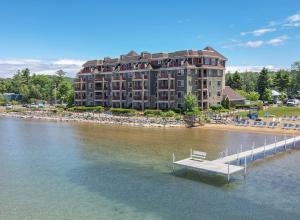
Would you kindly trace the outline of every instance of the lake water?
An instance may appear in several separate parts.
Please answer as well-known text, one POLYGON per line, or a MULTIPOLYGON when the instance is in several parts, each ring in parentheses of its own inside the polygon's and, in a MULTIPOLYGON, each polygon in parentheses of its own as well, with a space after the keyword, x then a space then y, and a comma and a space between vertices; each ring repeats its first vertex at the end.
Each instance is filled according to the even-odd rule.
MULTIPOLYGON (((251 146, 253 141, 262 146, 266 135, 252 133, 179 128, 161 129, 124 127, 83 124, 60 123, 0 118, 0 219, 6 220, 35 219, 51 220, 66 219, 106 219, 210 219, 300 219, 300 150, 293 150, 270 157, 265 160, 259 160, 249 166, 246 179, 240 174, 234 175, 231 184, 226 185, 226 177, 198 173, 177 168, 172 174, 171 153, 175 153, 178 159, 187 157, 190 148, 206 151, 209 159, 215 159, 227 146, 233 154, 242 146, 251 146)), ((273 140, 273 135, 267 135, 269 143, 273 140)))

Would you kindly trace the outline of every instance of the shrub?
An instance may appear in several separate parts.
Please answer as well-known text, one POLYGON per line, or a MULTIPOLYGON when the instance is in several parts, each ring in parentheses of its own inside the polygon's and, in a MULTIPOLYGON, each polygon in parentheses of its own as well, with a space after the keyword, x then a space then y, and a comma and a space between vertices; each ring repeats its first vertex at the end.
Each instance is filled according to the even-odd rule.
POLYGON ((222 110, 223 108, 223 106, 219 104, 214 105, 210 106, 211 109, 214 110, 222 110))
POLYGON ((102 112, 104 111, 104 107, 100 106, 77 106, 73 107, 67 109, 70 111, 75 111, 80 112, 93 111, 102 112))
POLYGON ((158 110, 148 109, 144 111, 144 115, 147 116, 151 117, 151 116, 161 116, 162 115, 162 111, 160 110, 158 110), (150 116, 148 115, 152 115, 150 116))
POLYGON ((175 117, 176 115, 176 113, 174 111, 170 110, 166 112, 163 112, 162 115, 164 117, 175 117))
POLYGON ((133 116, 137 114, 137 111, 134 109, 129 109, 117 108, 114 108, 110 109, 110 110, 113 115, 122 115, 133 116))
POLYGON ((183 112, 182 109, 178 108, 173 109, 174 112, 178 114, 181 114, 183 112))

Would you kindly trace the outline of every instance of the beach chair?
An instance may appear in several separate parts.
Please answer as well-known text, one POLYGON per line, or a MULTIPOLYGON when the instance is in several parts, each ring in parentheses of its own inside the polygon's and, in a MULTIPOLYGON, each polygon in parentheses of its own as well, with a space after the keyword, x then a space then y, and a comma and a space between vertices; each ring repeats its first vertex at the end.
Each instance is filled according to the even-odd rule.
POLYGON ((254 127, 255 127, 259 126, 260 122, 259 121, 255 121, 252 125, 254 127))
POLYGON ((288 128, 288 124, 286 123, 285 122, 282 128, 283 129, 287 129, 288 128))
POLYGON ((267 123, 268 122, 262 122, 259 127, 263 128, 266 127, 267 123))
POLYGON ((300 130, 300 124, 296 124, 294 128, 296 130, 300 130))
POLYGON ((294 128, 294 124, 288 124, 287 130, 288 129, 289 130, 294 128))
POLYGON ((276 124, 274 122, 270 122, 268 125, 268 128, 274 128, 274 124, 276 124))

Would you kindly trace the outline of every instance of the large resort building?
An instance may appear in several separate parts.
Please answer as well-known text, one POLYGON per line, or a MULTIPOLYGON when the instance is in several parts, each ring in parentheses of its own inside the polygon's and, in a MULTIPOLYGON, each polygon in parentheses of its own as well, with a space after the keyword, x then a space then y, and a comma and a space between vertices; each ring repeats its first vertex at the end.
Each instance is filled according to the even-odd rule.
POLYGON ((133 108, 143 110, 147 108, 156 109, 167 109, 184 108, 184 96, 191 91, 197 98, 199 107, 203 109, 209 108, 209 106, 221 103, 225 86, 225 68, 226 58, 211 47, 207 47, 202 50, 190 50, 178 51, 170 53, 157 53, 141 52, 141 54, 132 51, 125 55, 121 55, 120 58, 111 58, 107 57, 102 60, 96 60, 88 61, 84 64, 82 69, 77 75, 75 82, 75 105, 92 106, 101 106, 119 108, 133 108))

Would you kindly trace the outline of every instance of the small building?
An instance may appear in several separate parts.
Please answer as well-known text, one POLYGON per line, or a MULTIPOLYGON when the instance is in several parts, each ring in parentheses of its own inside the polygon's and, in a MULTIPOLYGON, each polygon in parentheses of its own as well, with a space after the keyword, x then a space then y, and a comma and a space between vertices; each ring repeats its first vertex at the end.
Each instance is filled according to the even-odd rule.
POLYGON ((3 93, 3 98, 4 96, 5 100, 10 101, 21 101, 22 99, 22 95, 13 93, 3 93))
POLYGON ((278 103, 279 100, 280 102, 279 98, 281 94, 282 93, 277 92, 279 91, 273 90, 272 91, 272 102, 276 104, 278 103))
POLYGON ((230 106, 234 106, 238 104, 245 104, 246 98, 242 96, 231 88, 232 87, 226 86, 225 87, 223 90, 223 99, 224 99, 228 98, 230 106))

